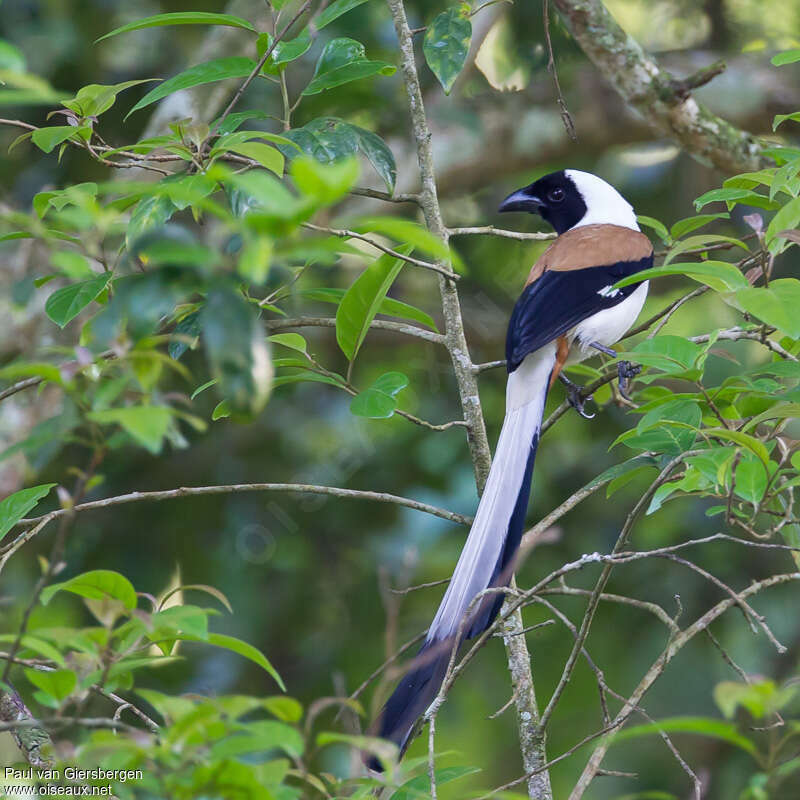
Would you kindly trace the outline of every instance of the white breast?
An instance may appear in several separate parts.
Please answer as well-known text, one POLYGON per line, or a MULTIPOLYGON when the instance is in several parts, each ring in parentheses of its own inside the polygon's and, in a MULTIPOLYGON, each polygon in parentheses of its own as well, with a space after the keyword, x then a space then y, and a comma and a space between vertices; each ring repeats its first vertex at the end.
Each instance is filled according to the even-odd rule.
POLYGON ((614 307, 600 311, 580 323, 566 335, 573 344, 568 363, 576 363, 597 352, 591 346, 591 342, 597 342, 607 347, 611 347, 619 341, 634 323, 640 313, 646 298, 649 284, 646 280, 628 297, 614 307))

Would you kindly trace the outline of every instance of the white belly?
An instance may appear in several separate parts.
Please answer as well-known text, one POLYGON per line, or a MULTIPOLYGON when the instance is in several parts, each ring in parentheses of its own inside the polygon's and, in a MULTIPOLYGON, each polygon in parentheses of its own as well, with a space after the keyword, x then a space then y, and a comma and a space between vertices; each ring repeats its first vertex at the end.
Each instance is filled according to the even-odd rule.
POLYGON ((580 323, 567 334, 572 346, 567 363, 576 363, 598 352, 590 347, 593 341, 610 348, 626 333, 636 320, 644 304, 647 294, 649 282, 645 281, 627 298, 614 307, 600 311, 580 323))

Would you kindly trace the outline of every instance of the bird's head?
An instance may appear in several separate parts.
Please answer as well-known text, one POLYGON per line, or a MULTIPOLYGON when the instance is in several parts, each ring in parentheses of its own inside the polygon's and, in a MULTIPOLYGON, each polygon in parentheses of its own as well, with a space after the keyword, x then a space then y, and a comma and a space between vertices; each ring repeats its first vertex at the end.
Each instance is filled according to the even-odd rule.
POLYGON ((596 175, 576 170, 568 169, 548 174, 529 185, 512 193, 500 204, 499 212, 518 211, 538 214, 560 234, 572 228, 589 224, 612 224, 639 230, 632 207, 615 188, 596 175))

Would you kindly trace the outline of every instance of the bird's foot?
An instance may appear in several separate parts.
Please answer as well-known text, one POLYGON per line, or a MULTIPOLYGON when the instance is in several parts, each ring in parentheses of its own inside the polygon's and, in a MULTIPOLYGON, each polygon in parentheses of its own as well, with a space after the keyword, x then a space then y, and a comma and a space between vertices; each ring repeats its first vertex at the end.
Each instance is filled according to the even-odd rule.
POLYGON ((634 364, 628 361, 622 361, 617 364, 619 390, 622 397, 629 401, 631 400, 628 391, 630 380, 640 373, 642 368, 640 364, 634 364))
POLYGON ((568 402, 577 412, 581 416, 586 419, 592 419, 596 414, 590 413, 585 410, 585 401, 590 398, 583 395, 583 388, 570 380, 562 373, 559 373, 559 378, 566 388, 568 402))

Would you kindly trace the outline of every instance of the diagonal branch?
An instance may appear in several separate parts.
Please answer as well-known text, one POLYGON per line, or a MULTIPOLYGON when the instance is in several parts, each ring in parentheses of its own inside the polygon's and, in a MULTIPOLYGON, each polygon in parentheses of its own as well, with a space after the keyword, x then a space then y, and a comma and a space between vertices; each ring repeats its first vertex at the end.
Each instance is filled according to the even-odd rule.
POLYGON ((756 170, 773 164, 762 154, 767 144, 753 135, 737 128, 714 114, 694 99, 689 92, 698 80, 678 81, 666 71, 631 37, 622 29, 600 0, 553 0, 567 26, 584 52, 627 103, 654 127, 679 143, 688 153, 701 162, 709 163, 726 172, 740 172, 756 170))

